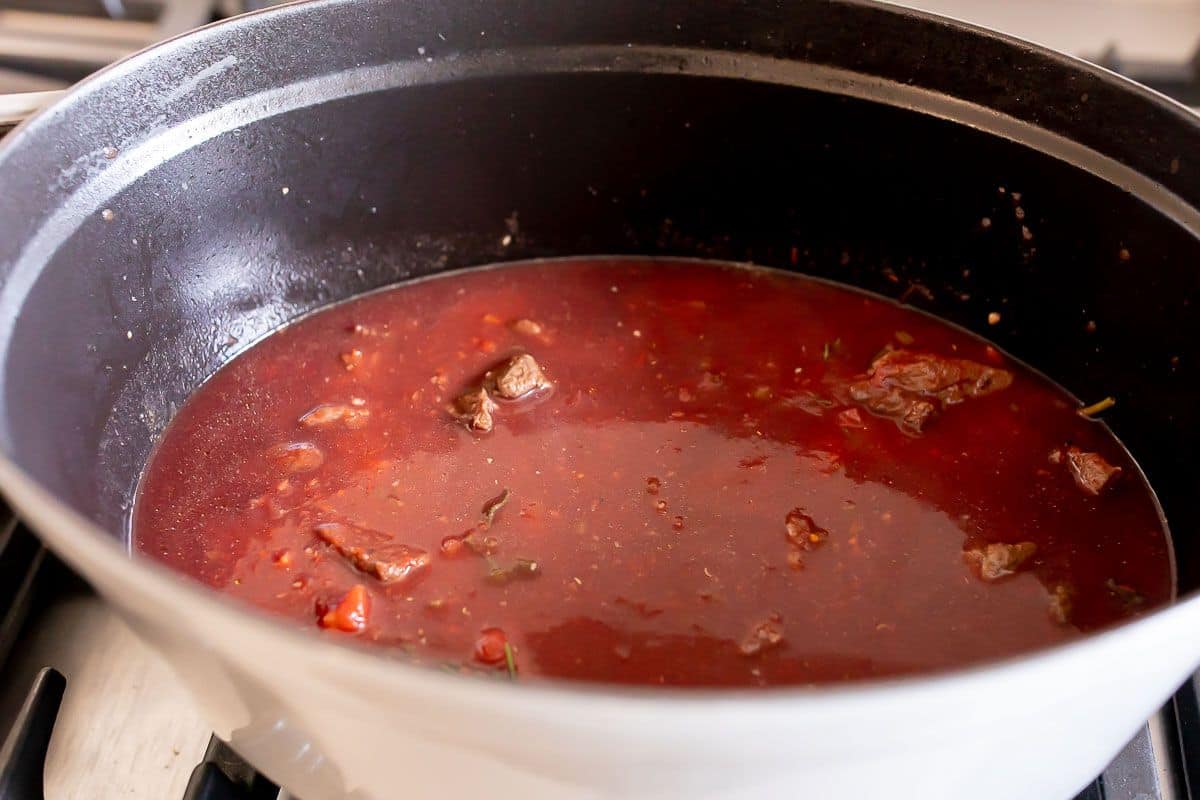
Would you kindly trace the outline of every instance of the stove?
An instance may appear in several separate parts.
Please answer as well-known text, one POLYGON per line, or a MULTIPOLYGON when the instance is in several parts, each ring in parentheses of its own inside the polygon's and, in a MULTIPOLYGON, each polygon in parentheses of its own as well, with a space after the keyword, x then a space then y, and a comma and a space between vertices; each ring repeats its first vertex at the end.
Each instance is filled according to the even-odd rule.
MULTIPOLYGON (((120 797, 135 800, 284 800, 293 797, 271 783, 214 736, 168 668, 87 586, 41 547, 36 538, 0 504, 0 800, 89 800, 120 797)), ((7 118, 21 117, 88 73, 152 43, 217 18, 270 4, 273 0, 0 0, 0 137, 7 118)), ((1192 106, 1200 106, 1200 0, 1054 0, 913 0, 903 3, 991 27, 1083 57, 1127 75, 1192 106)), ((1200 800, 1200 678, 1192 678, 1143 727, 1105 770, 1076 800, 1200 800)))

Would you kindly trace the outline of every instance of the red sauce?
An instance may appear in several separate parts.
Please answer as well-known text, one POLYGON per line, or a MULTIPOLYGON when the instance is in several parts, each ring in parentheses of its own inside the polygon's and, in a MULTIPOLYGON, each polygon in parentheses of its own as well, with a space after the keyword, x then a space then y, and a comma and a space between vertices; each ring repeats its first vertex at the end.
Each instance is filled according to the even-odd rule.
POLYGON ((1059 389, 969 334, 884 299, 775 271, 704 263, 582 260, 469 271, 405 285, 338 305, 281 329, 227 365, 198 390, 169 426, 145 474, 133 522, 138 548, 224 592, 334 637, 402 648, 412 660, 491 674, 669 685, 778 685, 856 680, 954 667, 1067 641, 1169 601, 1172 590, 1169 543, 1152 494, 1121 445, 1059 389))

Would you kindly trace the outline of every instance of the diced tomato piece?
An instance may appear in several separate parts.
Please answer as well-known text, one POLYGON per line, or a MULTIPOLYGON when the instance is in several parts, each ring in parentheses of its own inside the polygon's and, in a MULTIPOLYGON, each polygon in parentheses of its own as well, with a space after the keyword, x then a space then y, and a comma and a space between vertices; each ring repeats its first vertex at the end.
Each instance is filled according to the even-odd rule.
POLYGON ((507 642, 507 638, 503 630, 498 628, 487 628, 482 631, 475 645, 475 659, 487 664, 497 664, 505 660, 505 646, 507 642))
POLYGON ((364 586, 356 583, 347 593, 336 607, 326 612, 319 620, 321 627, 352 633, 360 632, 366 627, 370 604, 370 598, 364 586))

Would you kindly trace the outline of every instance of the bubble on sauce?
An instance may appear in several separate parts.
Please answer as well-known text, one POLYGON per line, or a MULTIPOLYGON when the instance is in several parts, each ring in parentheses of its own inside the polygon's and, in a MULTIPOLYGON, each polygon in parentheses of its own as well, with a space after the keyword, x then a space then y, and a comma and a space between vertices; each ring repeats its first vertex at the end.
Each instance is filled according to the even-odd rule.
POLYGON ((647 480, 647 493, 651 495, 658 495, 661 487, 661 481, 656 477, 649 477, 647 480))

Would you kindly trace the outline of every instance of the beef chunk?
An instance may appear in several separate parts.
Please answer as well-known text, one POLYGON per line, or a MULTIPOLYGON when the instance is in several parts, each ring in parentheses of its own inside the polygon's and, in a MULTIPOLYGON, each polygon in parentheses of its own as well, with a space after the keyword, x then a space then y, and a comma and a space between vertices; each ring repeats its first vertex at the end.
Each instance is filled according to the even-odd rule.
POLYGON ((838 425, 844 428, 862 429, 866 427, 857 408, 850 408, 841 410, 837 415, 837 421, 838 425))
POLYGON ((486 373, 481 386, 468 391, 457 398, 451 410, 456 416, 466 422, 469 428, 483 432, 491 431, 494 426, 494 415, 498 408, 489 391, 500 397, 510 400, 518 399, 538 390, 549 387, 550 383, 545 377, 535 359, 526 353, 512 358, 502 366, 486 373))
POLYGON ((926 400, 911 400, 898 418, 899 424, 904 428, 918 433, 922 431, 926 423, 936 415, 937 409, 932 403, 926 400))
POLYGON ((966 559, 978 567, 980 577, 986 581, 993 581, 1015 573, 1025 561, 1035 553, 1037 548, 1035 543, 1026 541, 1013 544, 1001 543, 992 543, 965 551, 966 559))
POLYGON ((1001 390, 1011 385, 1013 377, 1010 372, 963 359, 947 358, 932 354, 915 353, 900 349, 888 349, 873 361, 866 377, 849 386, 850 397, 876 415, 893 419, 906 432, 917 434, 942 409, 1001 390))
POLYGON ((914 353, 898 348, 882 353, 872 364, 870 375, 873 382, 917 394, 936 397, 945 405, 952 405, 969 398, 982 396, 1008 387, 1012 381, 1011 373, 963 359, 946 358, 932 354, 914 353))
POLYGON ((359 571, 372 576, 387 584, 406 580, 429 565, 431 559, 427 551, 396 542, 387 534, 353 525, 341 523, 326 523, 315 526, 314 531, 318 538, 329 545, 359 571))
POLYGON ((1076 447, 1069 447, 1066 452, 1066 458, 1068 469, 1079 488, 1091 495, 1098 496, 1121 475, 1123 469, 1112 465, 1097 453, 1083 451, 1076 447))
POLYGON ((816 525, 812 517, 807 514, 800 508, 796 508, 789 512, 785 520, 785 528, 788 541, 794 546, 804 550, 811 550, 820 546, 828 537, 828 532, 816 525))
POLYGON ((477 388, 466 393, 457 398, 454 409, 457 416, 466 422, 469 428, 483 432, 491 431, 494 423, 493 415, 497 408, 495 403, 484 388, 477 388))
POLYGON ((369 419, 369 410, 364 407, 344 404, 323 404, 315 407, 301 417, 299 421, 300 425, 307 428, 320 427, 326 427, 339 423, 350 429, 356 429, 364 427, 369 419))
POLYGON ((830 408, 835 405, 834 401, 827 399, 809 390, 803 390, 798 393, 786 396, 781 403, 784 407, 797 409, 813 416, 821 417, 830 408))
POLYGON ((495 391, 498 396, 510 400, 515 400, 535 391, 549 387, 550 383, 546 378, 534 357, 526 353, 514 357, 495 373, 495 391))

